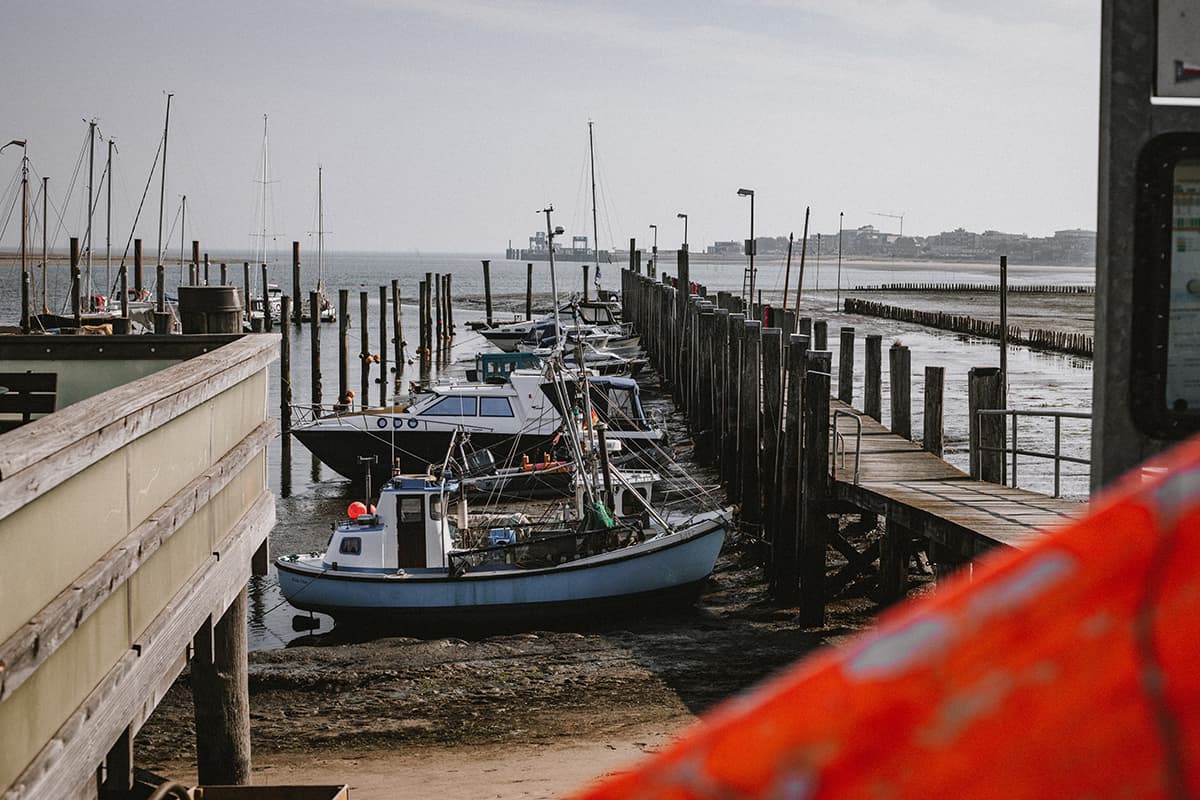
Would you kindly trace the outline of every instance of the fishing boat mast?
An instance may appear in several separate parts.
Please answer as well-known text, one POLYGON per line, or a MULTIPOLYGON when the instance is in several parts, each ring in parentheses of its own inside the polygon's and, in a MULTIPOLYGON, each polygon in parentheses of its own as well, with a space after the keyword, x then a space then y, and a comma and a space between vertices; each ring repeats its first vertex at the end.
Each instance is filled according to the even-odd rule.
POLYGON ((86 265, 84 287, 87 295, 86 306, 87 310, 93 310, 91 297, 92 291, 92 240, 93 216, 94 149, 96 120, 89 120, 89 161, 87 222, 85 240, 86 265))
MULTIPOLYGON (((161 266, 163 259, 163 245, 162 236, 165 195, 165 185, 167 150, 169 127, 170 104, 173 94, 168 92, 167 97, 166 112, 163 136, 163 154, 160 187, 160 203, 158 233, 156 255, 156 266, 161 266)), ((179 285, 183 285, 183 260, 181 259, 180 267, 181 273, 179 285)))
POLYGON ((106 273, 105 290, 107 293, 112 285, 111 276, 111 215, 112 193, 112 158, 115 147, 115 140, 109 136, 107 159, 105 172, 107 184, 106 219, 106 273))
POLYGON ((48 229, 48 176, 43 176, 42 181, 43 212, 42 219, 42 313, 49 313, 46 281, 47 275, 48 229))
POLYGON ((323 238, 324 234, 323 217, 323 166, 319 164, 318 169, 318 277, 317 290, 318 308, 311 311, 315 315, 319 315, 324 306, 325 294, 325 289, 323 277, 324 260, 323 255, 323 238))
MULTIPOLYGON (((595 281, 599 286, 600 276, 599 247, 598 237, 596 191, 593 132, 593 122, 589 119, 588 123, 589 137, 589 153, 591 180, 592 210, 593 224, 593 251, 595 258, 595 281)), ((587 300, 587 288, 585 282, 584 289, 584 299, 587 300)))

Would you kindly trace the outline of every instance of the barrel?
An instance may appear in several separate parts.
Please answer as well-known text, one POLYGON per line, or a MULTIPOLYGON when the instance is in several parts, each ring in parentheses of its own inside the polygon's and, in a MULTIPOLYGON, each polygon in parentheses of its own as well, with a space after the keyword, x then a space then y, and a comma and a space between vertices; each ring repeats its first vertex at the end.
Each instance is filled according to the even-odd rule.
POLYGON ((234 286, 200 285, 198 286, 181 286, 178 290, 181 325, 183 334, 222 333, 242 333, 242 309, 239 289, 234 286))

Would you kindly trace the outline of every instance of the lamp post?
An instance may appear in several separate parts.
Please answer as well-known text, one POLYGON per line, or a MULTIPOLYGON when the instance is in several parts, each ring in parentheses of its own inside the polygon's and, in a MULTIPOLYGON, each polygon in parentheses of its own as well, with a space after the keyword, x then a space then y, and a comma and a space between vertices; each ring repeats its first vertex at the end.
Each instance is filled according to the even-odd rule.
POLYGON ((20 325, 23 333, 29 333, 30 325, 29 313, 30 307, 30 279, 27 262, 28 174, 28 163, 26 151, 26 140, 14 140, 0 147, 0 152, 11 145, 19 145, 22 149, 22 212, 21 235, 21 258, 22 276, 20 325))
POLYGON ((744 293, 748 290, 747 305, 752 309, 754 300, 755 278, 754 258, 756 249, 754 230, 754 201, 755 193, 754 189, 739 188, 736 195, 750 198, 750 236, 746 248, 749 261, 747 280, 744 280, 743 289, 744 293))
POLYGON ((842 236, 844 212, 839 212, 838 254, 837 283, 836 304, 839 311, 841 307, 840 300, 840 282, 842 255, 842 236))
POLYGON ((650 224, 649 228, 653 230, 653 236, 652 255, 650 261, 648 273, 650 278, 653 279, 654 275, 654 265, 656 260, 657 250, 657 232, 658 226, 655 224, 650 224))
POLYGON ((679 212, 676 216, 684 221, 684 227, 683 248, 686 252, 688 249, 688 235, 687 231, 688 215, 685 213, 679 212))

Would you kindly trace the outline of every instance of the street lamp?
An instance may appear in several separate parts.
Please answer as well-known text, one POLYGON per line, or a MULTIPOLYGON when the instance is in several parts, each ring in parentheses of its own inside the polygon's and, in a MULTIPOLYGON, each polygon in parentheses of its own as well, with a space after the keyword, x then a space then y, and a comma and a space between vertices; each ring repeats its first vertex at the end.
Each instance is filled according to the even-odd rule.
POLYGON ((681 213, 677 213, 677 218, 683 219, 684 223, 684 236, 683 240, 684 250, 687 251, 688 249, 688 240, 687 225, 688 215, 685 213, 679 212, 681 213))
POLYGON ((655 224, 650 224, 648 227, 654 231, 653 238, 652 254, 648 271, 649 277, 653 279, 654 275, 654 264, 656 260, 657 248, 657 232, 658 226, 655 224))
POLYGON ((750 236, 745 249, 749 259, 749 265, 746 278, 743 283, 744 296, 748 287, 748 296, 747 301, 748 305, 752 310, 755 285, 755 276, 754 259, 756 248, 754 229, 754 199, 755 193, 754 189, 739 188, 736 195, 750 198, 750 236))

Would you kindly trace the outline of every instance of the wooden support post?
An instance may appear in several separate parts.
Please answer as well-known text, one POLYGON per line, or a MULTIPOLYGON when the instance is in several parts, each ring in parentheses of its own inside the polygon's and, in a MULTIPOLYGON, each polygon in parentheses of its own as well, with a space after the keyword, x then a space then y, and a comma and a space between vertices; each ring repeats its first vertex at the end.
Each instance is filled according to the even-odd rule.
MULTIPOLYGON (((165 294, 165 267, 160 263, 156 268, 156 311, 154 315, 155 334, 165 335, 170 333, 171 327, 171 314, 166 311, 165 294)), ((78 310, 78 297, 77 294, 75 306, 78 310)), ((78 282, 78 275, 76 275, 76 285, 78 282)))
POLYGON ((584 303, 588 301, 590 264, 582 264, 583 280, 583 291, 582 295, 584 303))
POLYGON ((999 415, 978 415, 979 410, 1002 408, 1002 373, 998 367, 975 367, 968 372, 969 438, 970 476, 975 479, 998 483, 1004 483, 1004 452, 1005 420, 999 415))
POLYGON ((810 338, 810 345, 812 341, 813 329, 813 320, 809 317, 800 317, 797 322, 796 331, 799 334, 810 338))
POLYGON ((198 279, 200 259, 200 244, 198 240, 192 240, 192 245, 191 262, 189 268, 189 283, 194 286, 199 282, 198 279))
POLYGON ((425 305, 428 289, 426 281, 422 280, 418 284, 418 358, 423 366, 426 359, 426 325, 425 305))
POLYGON ((801 425, 804 444, 801 463, 802 502, 799 553, 800 606, 799 620, 808 627, 822 627, 825 623, 825 554, 828 527, 827 504, 829 485, 829 422, 831 354, 827 351, 807 352, 803 402, 804 414, 801 425))
POLYGON ((210 271, 209 254, 204 252, 203 257, 203 285, 208 286, 210 283, 210 271))
POLYGON ((746 317, 741 313, 729 315, 727 362, 724 378, 726 388, 727 408, 722 456, 723 478, 726 483, 730 502, 735 503, 740 502, 740 487, 738 479, 740 472, 737 465, 737 445, 739 426, 740 402, 740 391, 739 378, 741 367, 741 343, 746 317))
POLYGON ((194 639, 191 681, 195 712, 197 772, 199 783, 213 785, 244 785, 250 782, 251 759, 247 659, 247 594, 243 587, 216 625, 206 622, 194 639))
POLYGON ((743 335, 743 354, 740 372, 740 400, 738 445, 741 464, 741 488, 742 520, 747 523, 759 525, 762 521, 762 490, 760 469, 761 423, 762 412, 760 403, 762 322, 756 320, 746 320, 743 335))
POLYGON ((880 554, 880 567, 878 589, 878 600, 886 604, 900 600, 905 596, 908 586, 908 566, 911 553, 911 542, 913 535, 909 529, 888 518, 885 524, 885 533, 880 554))
POLYGON ((369 345, 368 303, 368 292, 360 290, 360 361, 361 373, 360 385, 361 393, 359 398, 361 406, 365 409, 369 404, 370 377, 372 358, 369 345))
POLYGON ((433 329, 434 340, 434 347, 439 354, 442 349, 444 334, 443 322, 442 289, 442 275, 439 273, 434 276, 432 294, 434 303, 435 325, 433 329))
POLYGON ((527 321, 532 319, 532 308, 533 276, 534 266, 531 261, 527 266, 526 296, 525 307, 525 318, 527 321))
POLYGON ((131 728, 126 727, 106 755, 103 772, 103 779, 99 787, 99 800, 126 800, 130 797, 135 785, 134 776, 134 760, 133 734, 131 728))
POLYGON ((711 363, 710 380, 714 394, 713 415, 710 426, 709 445, 709 457, 711 462, 716 464, 722 473, 726 423, 729 412, 727 387, 725 379, 728 366, 729 343, 728 338, 729 318, 730 312, 724 308, 719 308, 715 311, 711 341, 711 363))
POLYGON ((881 335, 875 334, 868 334, 865 340, 864 413, 877 421, 882 421, 881 353, 881 335))
POLYGON ((71 298, 75 329, 79 330, 82 326, 82 289, 81 282, 82 278, 79 267, 79 237, 70 237, 71 298))
POLYGON ((911 440, 912 436, 911 425, 911 360, 909 348, 903 345, 895 344, 889 350, 891 417, 891 430, 898 435, 911 440))
POLYGON ((388 351, 387 325, 388 311, 388 288, 380 285, 379 290, 380 311, 379 318, 379 376, 378 380, 379 386, 379 406, 383 408, 388 406, 388 359, 387 355, 388 351))
POLYGON ((435 334, 434 327, 433 305, 434 297, 434 274, 430 272, 425 272, 425 292, 423 302, 423 313, 425 322, 424 331, 424 342, 423 363, 427 365, 431 360, 435 334))
POLYGON ((125 333, 129 333, 129 301, 128 280, 127 267, 122 263, 119 268, 119 279, 121 303, 120 302, 121 314, 125 333))
POLYGON ((629 247, 629 261, 628 270, 634 274, 638 274, 640 271, 640 265, 638 264, 636 242, 636 238, 631 237, 629 247))
POLYGON ((482 263, 484 287, 486 321, 489 327, 493 324, 493 310, 490 275, 490 260, 483 259, 482 263))
POLYGON ((219 266, 220 278, 220 285, 224 286, 228 285, 228 276, 227 267, 226 263, 222 262, 219 266))
MULTIPOLYGON (((292 241, 292 270, 293 296, 298 299, 302 297, 301 291, 300 254, 300 243, 297 241, 292 241)), ((298 326, 302 324, 302 311, 300 307, 301 303, 297 302, 293 312, 292 323, 298 326)))
MULTIPOLYGON (((264 321, 263 326, 264 332, 271 332, 273 324, 270 303, 268 277, 268 267, 266 263, 261 265, 262 284, 261 288, 262 294, 263 316, 264 321)), ((314 318, 318 318, 317 306, 313 306, 313 314, 314 318)))
MULTIPOLYGON (((249 262, 243 262, 243 306, 245 310, 247 320, 250 320, 251 304, 251 283, 249 262)), ((298 319, 300 300, 300 295, 294 295, 297 308, 295 312, 298 319)))
POLYGON ((140 301, 142 298, 142 293, 144 289, 143 263, 142 254, 142 239, 134 239, 134 288, 140 301))
POLYGON ((924 432, 922 445, 925 450, 941 458, 943 454, 943 421, 944 367, 936 366, 925 366, 924 398, 924 432))
POLYGON ((339 313, 338 364, 338 392, 336 404, 340 407, 350 405, 349 395, 350 396, 348 372, 348 340, 350 320, 349 309, 349 289, 338 289, 339 313))
POLYGON ((402 321, 400 303, 399 283, 398 279, 391 279, 392 320, 393 336, 392 341, 395 367, 394 371, 396 379, 392 381, 394 385, 403 371, 404 365, 404 342, 402 330, 402 321))
POLYGON ((799 583, 798 562, 801 513, 800 494, 800 467, 802 447, 802 393, 809 341, 809 336, 793 334, 788 338, 785 419, 782 435, 783 447, 780 468, 780 521, 777 534, 773 539, 774 582, 773 589, 775 596, 781 603, 788 604, 796 601, 799 583))
MULTIPOLYGON (((284 323, 281 327, 280 371, 280 427, 282 440, 288 443, 291 426, 292 385, 291 378, 291 327, 284 323)), ((291 307, 291 298, 284 295, 281 299, 281 319, 288 320, 291 307)))
POLYGON ((838 399, 848 405, 853 405, 854 357, 855 327, 842 326, 840 332, 838 391, 838 399))
POLYGON ((455 337, 455 327, 453 309, 452 273, 448 273, 444 275, 444 293, 446 338, 448 343, 447 348, 448 355, 453 346, 453 341, 455 337))
MULTIPOLYGON (((777 468, 781 457, 782 391, 782 331, 778 328, 765 328, 761 333, 762 410, 761 419, 761 440, 762 444, 761 473, 762 495, 764 499, 763 518, 768 545, 773 541, 778 532, 779 511, 781 495, 779 490, 777 468)), ((774 574, 773 549, 768 546, 766 559, 769 574, 774 574)))
POLYGON ((310 321, 311 375, 311 400, 313 413, 317 415, 321 414, 322 391, 321 380, 320 337, 319 304, 320 297, 318 292, 312 290, 309 294, 310 306, 310 321))
POLYGON ((813 324, 812 346, 814 351, 823 351, 827 349, 827 343, 828 323, 824 320, 816 320, 813 324))

